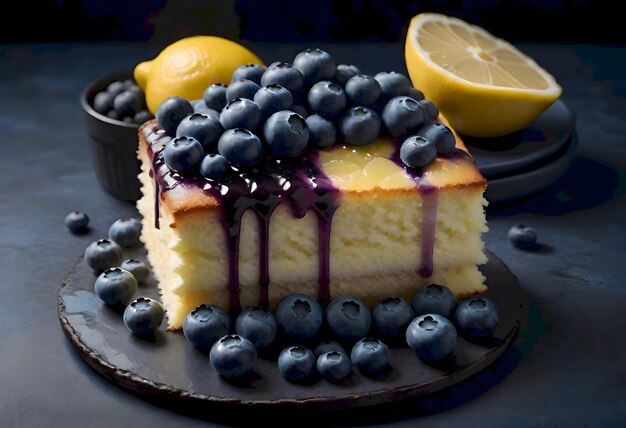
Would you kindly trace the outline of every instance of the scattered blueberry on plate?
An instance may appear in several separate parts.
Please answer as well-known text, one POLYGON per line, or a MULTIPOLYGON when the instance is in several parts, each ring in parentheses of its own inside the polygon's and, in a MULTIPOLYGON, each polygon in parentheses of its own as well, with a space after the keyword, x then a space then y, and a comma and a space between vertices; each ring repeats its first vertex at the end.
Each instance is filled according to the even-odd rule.
POLYGON ((462 336, 474 338, 488 336, 494 332, 499 320, 498 312, 496 307, 490 299, 478 297, 474 297, 465 300, 460 303, 456 309, 454 318, 456 326, 462 336))
POLYGON ((347 354, 344 348, 339 342, 330 340, 326 340, 321 342, 315 347, 314 352, 315 357, 318 358, 322 354, 333 351, 342 353, 347 354))
POLYGON ((316 363, 316 358, 311 350, 303 346, 295 345, 297 346, 290 346, 284 349, 279 356, 278 361, 278 370, 288 379, 294 381, 300 381, 310 378, 315 369, 316 363))
POLYGON ((440 315, 434 314, 426 314, 416 317, 410 324, 406 332, 406 340, 408 345, 416 354, 419 358, 429 361, 439 360, 450 354, 454 349, 457 339, 457 331, 451 322, 446 318, 440 315))
POLYGON ((457 304, 457 300, 455 296, 449 288, 445 286, 437 284, 429 284, 421 287, 414 295, 411 303, 416 315, 431 314, 437 314, 447 318, 451 317, 457 304))
POLYGON ((318 331, 322 325, 323 317, 323 311, 317 300, 306 295, 302 294, 295 294, 283 298, 279 303, 275 311, 275 316, 279 331, 287 338, 298 340, 306 340, 312 338, 318 331))
POLYGON ((522 224, 518 224, 511 227, 508 232, 508 236, 512 243, 518 248, 527 250, 534 249, 537 245, 537 234, 535 230, 531 227, 522 224))
POLYGON ((241 378, 250 374, 253 370, 257 360, 257 351, 253 344, 247 339, 239 335, 231 334, 223 337, 217 340, 212 347, 210 351, 210 363, 214 370, 222 376, 226 378, 241 378))
POLYGON ((274 341, 277 331, 277 324, 274 315, 266 309, 261 307, 249 307, 242 311, 235 321, 235 329, 237 333, 251 341, 255 348, 259 350, 267 347, 274 341))
POLYGON ((353 296, 342 296, 333 300, 328 306, 326 310, 326 321, 333 334, 338 338, 350 341, 355 341, 364 337, 369 331, 371 324, 371 314, 369 309, 365 303, 358 298, 353 296))
POLYGON ((146 282, 150 275, 150 270, 146 263, 140 260, 133 259, 129 259, 121 262, 120 268, 129 272, 134 276, 137 282, 141 284, 146 282))
POLYGON ((101 272, 112 267, 117 267, 121 264, 123 254, 122 249, 116 242, 108 239, 101 239, 91 243, 86 249, 84 255, 85 263, 96 272, 101 272))
POLYGON ((106 304, 112 306, 119 306, 128 304, 128 303, 138 288, 138 283, 134 276, 129 272, 117 267, 107 269, 96 279, 94 287, 96 295, 106 304))
POLYGON ((372 308, 372 315, 373 323, 377 331, 384 336, 397 337, 401 337, 406 331, 407 326, 415 317, 415 312, 411 305, 404 299, 396 297, 389 297, 383 299, 372 308))
POLYGON ((353 364, 363 372, 368 373, 378 373, 385 369, 389 366, 390 356, 390 351, 386 344, 379 340, 374 338, 363 338, 354 345, 351 352, 351 360, 353 364))
POLYGON ((225 311, 219 306, 202 304, 190 312, 185 318, 183 322, 183 333, 189 342, 200 348, 210 348, 220 338, 225 336, 230 332, 232 325, 231 319, 225 311))
POLYGON ((88 231, 88 225, 90 220, 88 216, 84 213, 80 211, 73 211, 66 215, 64 222, 66 227, 74 234, 82 234, 88 231))
POLYGON ((352 363, 349 357, 342 353, 334 351, 330 351, 320 355, 317 359, 316 366, 318 371, 326 380, 333 381, 339 381, 347 377, 351 372, 352 363))
POLYGON ((141 297, 131 302, 126 308, 123 315, 123 321, 127 328, 133 333, 140 336, 147 336, 153 334, 159 328, 163 321, 165 314, 164 309, 160 302, 146 297, 141 297))

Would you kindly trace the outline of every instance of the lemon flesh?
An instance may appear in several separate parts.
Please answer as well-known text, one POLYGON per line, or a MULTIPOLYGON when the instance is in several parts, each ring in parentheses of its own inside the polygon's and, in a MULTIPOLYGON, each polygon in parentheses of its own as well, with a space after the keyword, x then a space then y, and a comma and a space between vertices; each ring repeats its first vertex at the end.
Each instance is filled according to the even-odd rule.
POLYGON ((454 128, 461 134, 478 137, 497 137, 520 130, 539 116, 561 95, 562 90, 553 77, 530 58, 509 43, 492 35, 483 29, 455 18, 433 13, 422 13, 412 19, 406 39, 405 48, 406 66, 414 86, 423 91, 427 98, 435 102, 454 128))
POLYGON ((154 114, 162 101, 171 96, 178 96, 191 100, 201 99, 204 91, 209 85, 216 83, 230 84, 231 77, 236 68, 245 64, 264 64, 255 54, 240 44, 223 38, 211 36, 193 36, 176 41, 162 50, 155 59, 138 64, 134 71, 134 77, 139 86, 145 91, 147 107, 154 114))

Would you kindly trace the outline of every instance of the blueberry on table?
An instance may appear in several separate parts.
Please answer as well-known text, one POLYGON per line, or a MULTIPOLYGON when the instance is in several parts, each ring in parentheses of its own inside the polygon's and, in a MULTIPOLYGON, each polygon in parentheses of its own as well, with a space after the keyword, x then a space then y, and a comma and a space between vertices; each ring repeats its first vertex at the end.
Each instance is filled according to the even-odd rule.
POLYGON ((228 160, 233 166, 248 166, 256 164, 260 159, 263 153, 263 145, 258 137, 249 130, 241 128, 227 130, 220 138, 218 142, 218 153, 228 160))
POLYGON ((233 81, 228 87, 226 91, 226 97, 227 103, 237 98, 244 98, 248 99, 253 100, 256 93, 260 88, 259 84, 247 79, 238 79, 240 80, 233 81))
POLYGON ((133 333, 140 336, 145 336, 153 334, 162 324, 165 314, 163 306, 157 301, 149 298, 141 297, 131 302, 126 308, 123 315, 123 321, 127 328, 133 333))
POLYGON ((341 85, 345 85, 350 78, 359 74, 361 74, 361 70, 357 67, 353 65, 339 64, 336 69, 335 77, 335 81, 341 85))
POLYGON ((189 116, 185 117, 180 123, 176 131, 176 137, 192 137, 199 141, 206 153, 215 153, 217 142, 223 133, 224 129, 219 119, 205 113, 194 113, 189 116))
POLYGON ((331 351, 320 355, 317 359, 316 366, 319 373, 327 380, 332 382, 339 381, 345 378, 350 374, 352 366, 350 358, 346 355, 339 352, 331 351))
POLYGON ((327 148, 333 146, 337 140, 337 131, 335 125, 330 121, 316 114, 306 118, 306 123, 309 130, 309 143, 321 148, 327 148))
POLYGON ((263 117, 267 118, 278 111, 285 110, 291 107, 293 103, 293 98, 291 93, 285 88, 279 85, 274 84, 261 87, 254 96, 254 102, 258 105, 262 112, 263 117))
POLYGON ((133 122, 140 125, 148 121, 153 119, 154 117, 149 111, 145 110, 141 110, 135 114, 133 118, 133 122))
POLYGON ((119 266, 122 260, 122 249, 116 242, 106 239, 100 239, 89 244, 85 251, 84 257, 87 264, 90 268, 97 272, 101 272, 109 268, 119 266))
POLYGON ((292 94, 300 90, 303 86, 304 78, 301 72, 291 64, 283 62, 273 62, 264 73, 261 79, 261 86, 266 86, 272 84, 276 84, 282 86, 291 92, 292 94))
POLYGON ((246 79, 254 82, 260 86, 262 76, 266 69, 264 66, 257 64, 247 64, 239 66, 232 74, 231 83, 241 79, 246 79))
POLYGON ((136 218, 120 218, 111 225, 108 232, 109 238, 117 243, 124 248, 139 248, 142 244, 140 239, 142 228, 142 224, 140 220, 136 218))
POLYGON ((225 106, 227 102, 226 97, 227 86, 221 83, 217 83, 211 85, 207 87, 203 94, 203 100, 206 106, 207 107, 218 112, 222 110, 225 106))
POLYGON ((167 143, 163 151, 164 160, 169 169, 182 174, 195 172, 198 168, 204 156, 204 149, 199 141, 192 137, 181 136, 183 137, 177 137, 167 143))
POLYGON ((345 350, 342 345, 335 341, 323 341, 316 346, 314 350, 314 354, 317 359, 321 354, 323 354, 332 351, 342 353, 347 355, 345 350))
POLYGON ((404 299, 397 297, 389 297, 383 299, 372 308, 372 317, 374 325, 378 331, 383 335, 393 337, 401 337, 406 331, 407 326, 415 317, 415 313, 411 305, 404 299))
POLYGON ((400 158, 405 165, 414 168, 423 168, 434 162, 437 156, 437 148, 432 142, 419 135, 414 135, 406 139, 402 144, 400 150, 400 158))
POLYGON ((73 211, 66 215, 64 222, 66 227, 74 234, 80 234, 84 233, 88 230, 89 218, 86 214, 80 211, 73 211))
POLYGON ((308 92, 307 99, 311 111, 327 119, 333 119, 342 114, 346 106, 346 98, 345 93, 341 86, 330 81, 322 81, 315 84, 308 92))
POLYGON ((253 344, 247 339, 239 335, 226 335, 215 342, 210 351, 210 363, 214 370, 222 376, 226 378, 241 378, 250 374, 253 370, 257 360, 257 351, 253 344))
POLYGON ((317 82, 324 80, 332 80, 335 76, 337 67, 335 61, 330 54, 318 48, 313 49, 307 49, 299 53, 295 58, 292 65, 301 72, 307 85, 311 86, 317 82))
POLYGON ((150 270, 145 262, 139 260, 133 259, 129 259, 121 262, 120 268, 129 272, 134 276, 138 283, 146 283, 150 275, 150 270))
POLYGON ((322 325, 323 317, 323 310, 317 301, 309 296, 301 294, 295 294, 284 297, 279 303, 275 311, 275 316, 279 331, 288 338, 298 340, 306 340, 312 338, 318 331, 322 325))
POLYGON ((390 351, 387 345, 378 339, 370 338, 363 338, 354 345, 351 352, 351 360, 353 364, 363 372, 368 373, 377 373, 383 370, 389 366, 390 356, 390 351))
POLYGON ((164 100, 157 109, 156 114, 157 123, 161 129, 165 130, 169 134, 173 136, 176 134, 176 130, 180 122, 186 117, 194 113, 193 107, 189 101, 179 96, 173 96, 164 100))
POLYGON ((345 85, 345 92, 351 100, 354 105, 369 106, 375 103, 379 98, 381 94, 381 88, 379 82, 372 77, 367 75, 359 74, 349 79, 345 85))
POLYGON ((420 102, 422 106, 423 106, 427 113, 427 116, 429 120, 435 120, 439 115, 439 110, 437 106, 432 101, 425 99, 421 101, 420 102))
POLYGON ((455 296, 449 288, 445 286, 437 284, 429 284, 421 287, 414 295, 412 301, 412 306, 416 315, 431 314, 437 314, 450 319, 457 304, 457 300, 455 296))
POLYGON ((382 94, 390 98, 400 96, 408 96, 411 85, 410 80, 404 75, 391 70, 390 72, 380 72, 373 77, 379 82, 381 88, 382 94))
POLYGON ((340 136, 346 143, 357 146, 361 146, 368 145, 376 141, 380 133, 381 123, 379 116, 372 110, 366 107, 359 106, 348 109, 340 120, 339 125, 340 136))
POLYGON ((277 332, 277 324, 273 314, 266 309, 261 307, 251 307, 243 310, 236 320, 235 325, 235 329, 238 334, 250 340, 257 350, 265 348, 271 344, 274 340, 277 332))
POLYGON ((454 349, 457 339, 457 332, 452 323, 445 317, 435 314, 427 314, 416 317, 408 326, 406 333, 406 340, 408 345, 416 354, 419 358, 429 361, 439 360, 450 354, 454 349))
POLYGON ((101 114, 106 114, 113 108, 113 104, 115 95, 107 91, 102 91, 95 95, 93 104, 94 110, 101 114))
POLYGON ((263 136, 270 152, 275 155, 281 157, 295 157, 301 155, 306 148, 309 140, 309 130, 304 118, 293 111, 283 110, 271 115, 263 127, 263 136))
POLYGON ((217 180, 226 176, 230 174, 231 170, 230 164, 227 159, 223 155, 213 153, 205 156, 200 165, 200 174, 205 178, 213 180, 217 180))
POLYGON ((427 122, 427 113, 420 103, 412 98, 405 96, 393 97, 385 106, 382 112, 382 120, 390 134, 394 137, 402 137, 413 133, 421 127, 427 122))
POLYGON ((220 113, 220 121, 224 129, 227 130, 237 128, 243 128, 255 132, 261 122, 262 114, 261 110, 257 104, 251 100, 246 98, 236 98, 229 102, 220 113))
POLYGON ((134 117, 134 115, 142 109, 142 101, 140 97, 137 93, 130 91, 126 90, 115 96, 113 104, 113 108, 123 117, 134 117))
POLYGON ((96 295, 106 304, 112 306, 117 306, 126 305, 138 289, 138 283, 134 276, 129 272, 117 267, 107 269, 96 279, 94 287, 96 295))
POLYGON ((497 326, 499 319, 498 311, 494 303, 488 299, 484 298, 470 298, 461 302, 458 306, 456 310, 454 319, 457 327, 462 336, 471 337, 482 337, 491 335, 497 326))
POLYGON ((278 361, 278 370, 288 379, 294 381, 304 380, 311 377, 315 369, 316 359, 312 351, 304 346, 291 346, 284 349, 279 356, 278 361))
POLYGON ((230 332, 232 325, 231 319, 225 311, 219 306, 202 304, 188 313, 183 322, 183 332, 188 341, 197 347, 202 348, 210 348, 220 338, 225 336, 230 332))
POLYGON ((364 337, 368 332, 371 326, 371 314, 369 309, 365 303, 357 297, 351 296, 342 296, 334 299, 328 306, 326 310, 326 321, 333 334, 339 338, 350 341, 355 341, 364 337))
POLYGON ((456 138, 453 132, 445 125, 441 123, 433 123, 423 126, 416 134, 432 142, 436 148, 439 155, 450 155, 455 151, 456 143, 456 138))
POLYGON ((537 233, 532 227, 526 226, 522 224, 518 224, 511 227, 508 232, 508 236, 512 243, 517 247, 521 249, 534 249, 537 245, 537 233))

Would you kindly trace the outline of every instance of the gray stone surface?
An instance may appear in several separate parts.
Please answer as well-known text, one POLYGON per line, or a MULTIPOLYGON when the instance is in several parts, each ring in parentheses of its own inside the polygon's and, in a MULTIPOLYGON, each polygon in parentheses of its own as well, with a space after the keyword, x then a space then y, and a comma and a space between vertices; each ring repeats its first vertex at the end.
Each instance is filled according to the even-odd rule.
MULTIPOLYGON (((580 143, 576 159, 564 177, 542 194, 512 206, 489 210, 490 231, 484 236, 488 247, 514 271, 530 298, 529 325, 498 369, 444 397, 436 397, 413 408, 384 411, 368 420, 334 420, 349 425, 372 423, 389 426, 577 426, 602 427, 623 426, 626 415, 626 366, 622 363, 626 350, 625 308, 626 214, 626 48, 573 45, 524 45, 520 46, 555 75, 564 88, 563 99, 577 115, 580 143), (509 226, 521 222, 535 227, 543 245, 541 252, 525 252, 512 247, 505 236, 509 226)), ((115 200, 100 189, 90 163, 78 97, 87 83, 107 73, 131 67, 159 51, 153 46, 96 44, 92 45, 15 45, 0 48, 0 254, 0 426, 96 426, 206 426, 206 421, 166 409, 120 390, 88 367, 66 342, 57 319, 57 299, 60 283, 88 243, 105 235, 109 225, 117 218, 136 213, 131 205, 115 200), (91 216, 91 233, 73 237, 63 226, 64 215, 77 208, 91 216)), ((324 46, 342 62, 356 63, 369 73, 382 69, 403 69, 403 47, 399 45, 324 46)), ((267 62, 287 58, 300 51, 302 46, 260 46, 255 49, 267 62)), ((228 415, 204 415, 209 421, 228 422, 228 415)))

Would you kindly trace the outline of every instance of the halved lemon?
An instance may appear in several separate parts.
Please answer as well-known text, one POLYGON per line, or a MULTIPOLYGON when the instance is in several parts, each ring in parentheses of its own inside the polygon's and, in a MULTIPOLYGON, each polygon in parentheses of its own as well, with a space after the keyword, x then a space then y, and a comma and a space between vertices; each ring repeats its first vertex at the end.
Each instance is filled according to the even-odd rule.
POLYGON ((456 18, 434 13, 421 13, 411 20, 405 43, 405 54, 406 66, 414 86, 424 92, 425 96, 437 104, 442 113, 459 133, 477 137, 494 137, 512 133, 525 127, 549 107, 561 95, 562 90, 554 78, 534 61, 511 44, 492 35, 483 29, 456 18))

